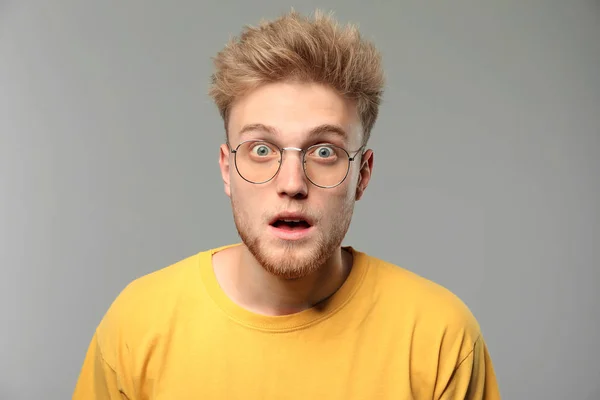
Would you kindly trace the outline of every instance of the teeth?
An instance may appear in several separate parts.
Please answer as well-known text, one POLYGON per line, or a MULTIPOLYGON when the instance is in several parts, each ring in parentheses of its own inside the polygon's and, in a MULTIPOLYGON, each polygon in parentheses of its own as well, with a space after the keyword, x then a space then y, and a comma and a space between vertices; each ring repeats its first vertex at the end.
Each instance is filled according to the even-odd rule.
POLYGON ((302 220, 297 220, 283 219, 284 222, 299 222, 302 220))

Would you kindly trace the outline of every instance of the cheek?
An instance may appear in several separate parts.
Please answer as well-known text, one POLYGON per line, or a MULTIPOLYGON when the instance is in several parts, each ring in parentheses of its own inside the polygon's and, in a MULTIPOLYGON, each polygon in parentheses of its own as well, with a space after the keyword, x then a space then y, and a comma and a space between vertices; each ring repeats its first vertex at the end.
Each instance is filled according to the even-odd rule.
POLYGON ((356 194, 358 175, 355 171, 352 171, 347 178, 339 188, 339 195, 340 201, 346 203, 344 204, 349 204, 354 203, 356 194))
POLYGON ((347 213, 349 208, 354 204, 355 194, 354 195, 355 185, 347 186, 339 187, 326 194, 322 200, 323 207, 320 209, 325 210, 325 217, 329 217, 328 220, 338 220, 343 214, 347 213))
POLYGON ((230 183, 232 194, 236 195, 239 200, 244 199, 245 202, 247 198, 250 199, 255 188, 252 186, 255 186, 251 184, 242 179, 238 174, 234 172, 231 177, 230 183))
POLYGON ((254 217, 262 214, 266 205, 264 198, 264 194, 261 193, 260 188, 255 185, 249 183, 238 177, 238 178, 231 181, 231 194, 232 198, 236 204, 238 209, 243 209, 249 217, 254 217))

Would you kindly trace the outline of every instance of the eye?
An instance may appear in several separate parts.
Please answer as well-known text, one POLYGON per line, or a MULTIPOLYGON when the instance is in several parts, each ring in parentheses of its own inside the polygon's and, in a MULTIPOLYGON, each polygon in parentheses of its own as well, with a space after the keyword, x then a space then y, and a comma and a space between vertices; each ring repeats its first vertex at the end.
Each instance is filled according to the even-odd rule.
POLYGON ((256 145, 252 147, 251 152, 258 156, 267 156, 271 154, 272 150, 269 146, 263 143, 259 144, 256 144, 256 145))
POLYGON ((320 158, 328 158, 334 155, 335 153, 332 147, 328 146, 319 146, 314 150, 314 154, 320 158))

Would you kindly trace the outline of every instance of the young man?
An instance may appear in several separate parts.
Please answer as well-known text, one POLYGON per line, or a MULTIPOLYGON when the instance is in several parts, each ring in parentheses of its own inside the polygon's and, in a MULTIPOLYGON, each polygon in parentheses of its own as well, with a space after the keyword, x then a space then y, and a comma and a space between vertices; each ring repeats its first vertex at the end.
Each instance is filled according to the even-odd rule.
POLYGON ((220 147, 220 166, 226 195, 230 196, 235 224, 243 242, 202 252, 133 282, 117 297, 94 333, 74 394, 74 399, 445 399, 500 399, 492 364, 478 324, 468 308, 448 290, 408 271, 341 244, 351 221, 354 205, 367 188, 373 168, 373 152, 365 147, 378 113, 384 83, 380 57, 373 45, 363 40, 354 27, 341 28, 329 17, 318 13, 312 20, 292 12, 274 21, 247 30, 216 56, 211 92, 223 118, 228 141, 220 147))

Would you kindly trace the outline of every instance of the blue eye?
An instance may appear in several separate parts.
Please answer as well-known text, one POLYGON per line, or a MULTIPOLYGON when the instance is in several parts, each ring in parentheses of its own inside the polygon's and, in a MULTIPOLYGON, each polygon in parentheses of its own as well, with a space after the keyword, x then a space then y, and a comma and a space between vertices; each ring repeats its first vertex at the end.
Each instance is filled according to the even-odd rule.
POLYGON ((316 155, 317 155, 322 158, 327 158, 332 156, 334 152, 333 151, 330 147, 324 146, 320 146, 322 147, 318 147, 315 151, 316 155))
POLYGON ((270 148, 267 146, 263 144, 261 144, 252 148, 252 152, 259 156, 265 156, 269 155, 270 151, 270 148))

